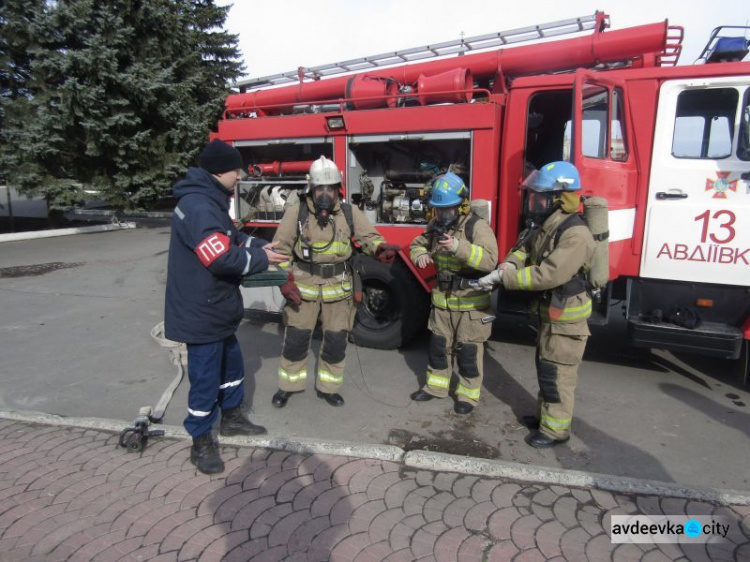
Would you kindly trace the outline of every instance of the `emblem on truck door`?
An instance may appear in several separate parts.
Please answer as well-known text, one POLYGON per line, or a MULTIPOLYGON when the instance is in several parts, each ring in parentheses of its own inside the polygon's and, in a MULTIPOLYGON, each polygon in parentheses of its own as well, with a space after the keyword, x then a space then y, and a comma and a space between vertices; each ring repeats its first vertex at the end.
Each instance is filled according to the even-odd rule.
POLYGON ((717 180, 712 180, 707 178, 706 183, 705 191, 709 191, 714 190, 715 192, 712 197, 716 199, 727 199, 727 191, 737 192, 737 180, 727 181, 727 178, 731 172, 717 172, 717 180))

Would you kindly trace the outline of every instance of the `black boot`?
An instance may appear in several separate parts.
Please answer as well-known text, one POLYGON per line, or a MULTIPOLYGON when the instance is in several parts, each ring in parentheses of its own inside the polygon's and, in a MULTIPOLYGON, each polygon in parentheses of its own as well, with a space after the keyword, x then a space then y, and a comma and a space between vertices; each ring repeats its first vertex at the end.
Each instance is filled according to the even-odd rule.
POLYGON ((277 408, 281 408, 285 407, 292 393, 279 389, 272 398, 272 405, 277 408))
POLYGON ((326 401, 330 405, 336 407, 344 405, 344 399, 340 394, 336 393, 324 393, 318 390, 316 392, 318 397, 326 401))
POLYGON ((454 406, 454 410, 457 414, 462 415, 466 415, 472 412, 475 406, 467 402, 460 401, 456 401, 454 406))
POLYGON ((411 400, 419 402, 423 402, 432 400, 436 396, 431 395, 423 389, 419 389, 410 395, 411 400))
POLYGON ((251 423, 242 412, 241 407, 237 407, 232 409, 222 410, 220 430, 220 434, 226 436, 247 435, 245 436, 265 434, 267 431, 265 427, 251 423))
POLYGON ((210 433, 206 433, 193 439, 193 444, 190 455, 190 460, 197 468, 201 472, 205 474, 214 474, 224 472, 224 464, 219 454, 218 445, 213 439, 210 433))
POLYGON ((526 443, 531 446, 537 448, 547 448, 566 443, 569 439, 569 437, 561 439, 556 439, 546 435, 538 431, 532 433, 525 438, 526 443))

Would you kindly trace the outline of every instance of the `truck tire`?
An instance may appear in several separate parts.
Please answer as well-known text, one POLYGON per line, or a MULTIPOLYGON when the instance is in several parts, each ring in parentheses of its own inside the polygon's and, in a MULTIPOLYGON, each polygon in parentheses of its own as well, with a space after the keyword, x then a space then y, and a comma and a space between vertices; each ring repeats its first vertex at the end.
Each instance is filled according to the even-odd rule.
POLYGON ((371 258, 365 258, 362 262, 361 274, 363 289, 363 301, 358 306, 351 338, 357 345, 379 349, 397 349, 426 329, 429 310, 429 296, 403 262, 397 261, 391 266, 379 262, 371 258))

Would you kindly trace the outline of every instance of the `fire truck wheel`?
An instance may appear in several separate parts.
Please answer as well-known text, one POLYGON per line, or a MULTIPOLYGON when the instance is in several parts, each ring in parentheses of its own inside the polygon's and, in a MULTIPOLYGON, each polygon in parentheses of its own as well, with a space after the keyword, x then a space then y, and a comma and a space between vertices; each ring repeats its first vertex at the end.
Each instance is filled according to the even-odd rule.
POLYGON ((426 328, 429 306, 429 296, 414 278, 405 264, 399 261, 390 266, 367 257, 363 262, 361 275, 363 288, 363 301, 358 308, 352 333, 354 342, 361 346, 379 349, 394 349, 402 346, 426 328))

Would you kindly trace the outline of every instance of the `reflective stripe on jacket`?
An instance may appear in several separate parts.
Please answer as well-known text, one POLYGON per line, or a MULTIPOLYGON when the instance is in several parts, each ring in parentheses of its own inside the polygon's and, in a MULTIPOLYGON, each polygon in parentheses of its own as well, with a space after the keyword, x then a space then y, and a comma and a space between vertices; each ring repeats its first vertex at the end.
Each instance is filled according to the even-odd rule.
MULTIPOLYGON (((351 271, 327 278, 307 272, 295 266, 295 262, 302 262, 317 264, 337 264, 345 262, 350 259, 354 250, 351 241, 352 236, 339 200, 336 202, 328 223, 321 227, 316 218, 314 205, 310 197, 306 196, 299 203, 308 206, 308 216, 302 229, 306 242, 300 237, 298 226, 299 208, 296 204, 287 208, 273 240, 279 243, 277 252, 294 257, 292 261, 279 264, 285 268, 291 268, 303 300, 314 301, 320 296, 324 302, 333 302, 348 298, 352 295, 353 284, 351 271), (309 245, 312 259, 305 259, 303 252, 309 245)), ((366 216, 356 207, 352 206, 352 219, 354 230, 354 239, 365 254, 373 256, 377 247, 385 241, 366 216)))
MULTIPOLYGON (((495 235, 488 223, 480 219, 475 222, 471 243, 466 237, 465 227, 470 215, 463 215, 459 220, 451 235, 459 241, 457 252, 453 254, 439 246, 437 237, 428 237, 425 233, 415 238, 410 247, 410 258, 415 263, 421 255, 428 254, 432 257, 437 271, 446 271, 460 277, 475 278, 493 270, 497 266, 498 250, 495 235)), ((436 283, 432 290, 432 305, 438 308, 459 311, 482 310, 490 307, 490 294, 471 288, 453 290, 449 293, 442 291, 436 283)), ((432 231, 433 223, 429 223, 426 232, 432 231)))
POLYGON ((554 290, 562 286, 590 264, 594 250, 594 240, 587 226, 583 225, 570 227, 564 230, 555 246, 555 234, 558 228, 570 215, 558 209, 543 223, 538 234, 530 240, 527 246, 510 253, 504 261, 513 263, 518 269, 508 268, 503 272, 503 286, 510 290, 545 291, 543 298, 539 299, 539 311, 542 321, 554 323, 570 323, 585 320, 591 315, 592 305, 590 297, 586 291, 562 299, 556 297, 554 290))

